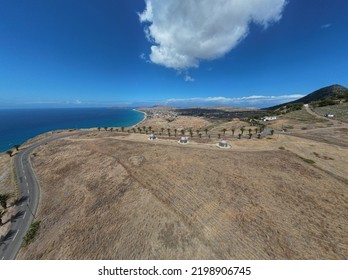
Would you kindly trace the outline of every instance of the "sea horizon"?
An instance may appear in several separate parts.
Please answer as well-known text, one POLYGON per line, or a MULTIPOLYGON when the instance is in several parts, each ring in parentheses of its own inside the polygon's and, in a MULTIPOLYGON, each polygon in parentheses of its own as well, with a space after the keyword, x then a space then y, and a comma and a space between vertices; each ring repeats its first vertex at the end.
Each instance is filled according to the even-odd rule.
POLYGON ((75 129, 85 129, 97 127, 124 127, 136 125, 144 119, 145 114, 137 110, 129 108, 101 107, 88 107, 78 108, 8 108, 0 109, 0 152, 4 152, 13 148, 14 145, 21 145, 30 139, 47 132, 56 130, 75 129))

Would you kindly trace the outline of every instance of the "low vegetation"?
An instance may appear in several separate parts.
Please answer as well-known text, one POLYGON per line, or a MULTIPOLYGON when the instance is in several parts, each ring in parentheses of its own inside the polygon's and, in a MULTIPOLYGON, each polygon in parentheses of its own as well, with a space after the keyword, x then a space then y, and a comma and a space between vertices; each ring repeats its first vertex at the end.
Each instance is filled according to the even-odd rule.
POLYGON ((0 204, 1 206, 4 210, 7 209, 7 202, 12 196, 12 194, 8 193, 4 193, 6 194, 0 194, 0 204))
POLYGON ((277 108, 272 111, 272 114, 278 115, 282 114, 286 114, 295 111, 297 111, 302 109, 304 104, 302 103, 290 103, 278 108, 277 108))
POLYGON ((23 238, 24 244, 22 245, 26 246, 31 243, 37 234, 40 228, 40 225, 41 221, 36 221, 32 223, 28 231, 24 237, 23 238))
POLYGON ((318 107, 313 108, 314 111, 320 115, 333 114, 334 114, 335 119, 346 122, 348 122, 348 103, 343 103, 341 104, 332 106, 318 107))
POLYGON ((314 161, 313 160, 301 157, 300 157, 303 161, 309 164, 313 164, 316 162, 314 161))
POLYGON ((290 120, 294 120, 298 122, 300 123, 298 124, 309 123, 315 123, 322 122, 326 122, 329 120, 321 119, 308 113, 305 109, 300 109, 302 110, 293 111, 289 113, 286 115, 286 119, 290 120))

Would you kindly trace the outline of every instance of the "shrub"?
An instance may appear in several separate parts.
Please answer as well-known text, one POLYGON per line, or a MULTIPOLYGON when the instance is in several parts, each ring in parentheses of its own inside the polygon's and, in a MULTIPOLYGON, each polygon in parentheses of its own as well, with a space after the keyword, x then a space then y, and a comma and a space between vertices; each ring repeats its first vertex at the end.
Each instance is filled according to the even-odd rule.
POLYGON ((41 221, 37 221, 32 223, 28 231, 24 237, 23 236, 24 246, 27 246, 35 237, 40 227, 40 225, 41 221))
POLYGON ((301 157, 300 157, 303 161, 309 164, 313 164, 316 162, 314 161, 313 160, 301 157))

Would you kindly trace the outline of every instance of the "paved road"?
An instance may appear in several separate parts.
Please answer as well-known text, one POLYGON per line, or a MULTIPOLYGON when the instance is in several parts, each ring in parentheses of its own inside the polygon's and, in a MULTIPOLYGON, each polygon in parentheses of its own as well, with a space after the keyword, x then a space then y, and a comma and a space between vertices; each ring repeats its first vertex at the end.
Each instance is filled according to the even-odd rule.
POLYGON ((17 206, 17 213, 12 217, 10 230, 6 236, 0 241, 0 260, 11 260, 15 259, 22 244, 23 238, 28 230, 34 218, 38 206, 40 195, 40 189, 30 162, 30 155, 34 149, 46 143, 59 139, 74 135, 84 133, 81 131, 57 136, 47 139, 32 145, 28 148, 17 153, 14 159, 15 170, 20 192, 19 195, 20 200, 17 206))

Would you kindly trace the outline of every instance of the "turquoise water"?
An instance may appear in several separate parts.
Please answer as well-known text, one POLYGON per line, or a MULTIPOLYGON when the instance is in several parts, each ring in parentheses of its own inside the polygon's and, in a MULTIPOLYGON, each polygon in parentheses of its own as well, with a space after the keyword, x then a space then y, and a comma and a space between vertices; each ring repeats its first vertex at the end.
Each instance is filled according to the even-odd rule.
POLYGON ((41 134, 52 130, 81 128, 102 127, 125 127, 134 125, 139 122, 144 118, 144 114, 130 109, 98 108, 70 108, 68 109, 4 109, 0 110, 0 152, 10 149, 16 144, 21 144, 27 140, 41 134))

